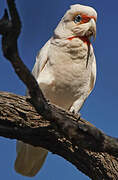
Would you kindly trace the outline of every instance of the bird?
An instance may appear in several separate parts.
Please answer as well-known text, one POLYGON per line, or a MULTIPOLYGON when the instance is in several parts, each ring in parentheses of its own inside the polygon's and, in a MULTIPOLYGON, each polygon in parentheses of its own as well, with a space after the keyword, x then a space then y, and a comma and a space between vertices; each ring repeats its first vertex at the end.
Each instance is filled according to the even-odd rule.
MULTIPOLYGON (((96 37, 96 29, 97 13, 95 9, 89 6, 82 5, 78 4, 70 5, 70 9, 66 11, 64 15, 54 31, 53 35, 40 50, 36 58, 36 61, 32 71, 32 73, 36 79, 45 97, 52 103, 62 108, 67 111, 69 111, 74 114, 79 113, 85 101, 93 89, 95 85, 96 77, 96 59, 94 54, 94 50, 91 41, 92 37, 94 41, 96 37)), ((20 141, 17 141, 16 149, 17 153, 15 164, 15 170, 22 175, 32 177, 36 175, 41 168, 49 151, 41 147, 36 147, 32 146, 20 141)))

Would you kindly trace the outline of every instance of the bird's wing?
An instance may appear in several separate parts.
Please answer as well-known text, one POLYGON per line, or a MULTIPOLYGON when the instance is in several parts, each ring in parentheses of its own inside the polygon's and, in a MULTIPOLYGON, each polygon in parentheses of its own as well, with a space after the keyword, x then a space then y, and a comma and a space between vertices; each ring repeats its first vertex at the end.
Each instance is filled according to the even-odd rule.
MULTIPOLYGON (((37 81, 38 78, 40 73, 43 69, 48 61, 48 52, 50 44, 50 40, 49 39, 46 43, 41 49, 38 54, 36 58, 36 61, 32 70, 32 73, 37 81)), ((26 96, 28 96, 29 95, 28 90, 27 88, 26 92, 26 96)))
POLYGON ((94 87, 96 80, 96 60, 94 55, 94 59, 92 65, 91 76, 89 89, 88 96, 90 94, 94 87))
POLYGON ((43 69, 45 66, 48 60, 48 52, 50 45, 50 40, 47 41, 47 42, 42 48, 39 52, 36 58, 36 61, 32 71, 32 73, 36 79, 37 79, 40 73, 43 69))

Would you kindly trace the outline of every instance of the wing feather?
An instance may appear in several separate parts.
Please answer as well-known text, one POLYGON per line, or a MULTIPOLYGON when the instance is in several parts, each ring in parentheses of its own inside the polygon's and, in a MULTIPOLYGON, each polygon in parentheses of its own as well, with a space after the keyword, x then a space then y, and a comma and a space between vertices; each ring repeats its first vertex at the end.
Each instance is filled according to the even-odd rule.
POLYGON ((89 89, 88 94, 89 95, 93 89, 95 85, 96 79, 96 60, 94 55, 94 59, 92 65, 91 76, 89 89))
POLYGON ((47 41, 47 42, 42 48, 39 52, 36 58, 36 61, 32 71, 32 73, 36 79, 37 79, 40 73, 43 69, 45 66, 48 60, 48 53, 50 44, 50 40, 47 41))

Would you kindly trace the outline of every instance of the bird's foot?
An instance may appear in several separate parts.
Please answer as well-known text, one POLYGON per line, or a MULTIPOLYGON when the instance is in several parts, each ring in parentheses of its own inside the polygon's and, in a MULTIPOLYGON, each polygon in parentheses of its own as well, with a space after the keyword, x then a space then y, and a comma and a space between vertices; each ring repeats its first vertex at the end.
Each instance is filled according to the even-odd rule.
POLYGON ((75 109, 70 109, 71 114, 78 120, 79 120, 81 116, 80 112, 76 112, 75 109))

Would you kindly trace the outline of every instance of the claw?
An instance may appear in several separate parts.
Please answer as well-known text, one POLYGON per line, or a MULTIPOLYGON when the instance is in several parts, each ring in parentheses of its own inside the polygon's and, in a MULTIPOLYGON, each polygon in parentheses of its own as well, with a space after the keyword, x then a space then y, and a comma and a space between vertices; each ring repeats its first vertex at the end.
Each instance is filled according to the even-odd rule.
POLYGON ((81 116, 80 112, 76 113, 74 109, 71 111, 69 112, 76 118, 78 119, 76 120, 79 120, 81 116))

